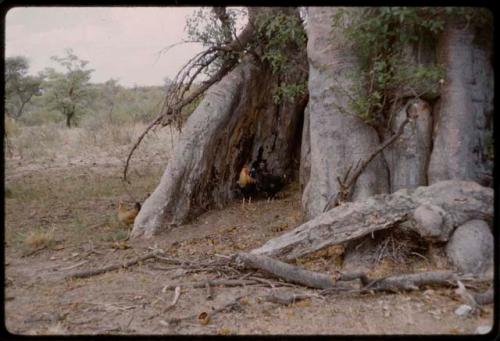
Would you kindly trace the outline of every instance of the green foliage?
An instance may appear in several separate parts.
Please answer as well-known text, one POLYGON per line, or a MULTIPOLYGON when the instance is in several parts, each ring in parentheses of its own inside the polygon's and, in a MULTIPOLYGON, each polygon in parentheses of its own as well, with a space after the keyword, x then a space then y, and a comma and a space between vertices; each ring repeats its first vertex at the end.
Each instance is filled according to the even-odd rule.
POLYGON ((89 112, 89 108, 93 94, 91 90, 90 79, 93 69, 86 69, 87 61, 80 60, 77 56, 73 54, 72 50, 68 49, 65 57, 59 57, 55 56, 51 58, 56 61, 67 70, 65 73, 61 73, 52 68, 46 68, 45 73, 48 81, 44 84, 44 90, 47 94, 47 98, 53 109, 57 111, 65 117, 67 126, 70 127, 72 122, 79 117, 89 112))
MULTIPOLYGON (((241 53, 224 51, 217 58, 205 71, 208 76, 213 75, 227 59, 242 58, 244 53, 249 50, 256 51, 261 51, 262 60, 269 65, 273 74, 278 75, 282 82, 273 95, 273 99, 277 104, 286 98, 291 99, 304 93, 306 88, 306 84, 297 84, 287 81, 286 75, 293 74, 296 70, 291 70, 295 55, 290 51, 305 51, 306 35, 299 17, 282 13, 259 13, 255 19, 255 38, 249 46, 245 46, 241 53)), ((202 8, 187 19, 186 28, 190 40, 200 42, 207 48, 222 47, 234 40, 240 27, 237 27, 238 22, 243 22, 242 18, 247 10, 239 9, 225 9, 228 16, 227 25, 223 25, 213 10, 209 8, 202 8)))
POLYGON ((345 11, 340 10, 333 21, 334 28, 343 29, 348 40, 352 41, 361 65, 361 69, 357 79, 365 90, 361 92, 357 89, 352 89, 353 93, 362 93, 366 95, 354 97, 350 105, 351 109, 366 121, 371 123, 382 117, 382 112, 389 101, 399 94, 406 91, 417 97, 436 93, 439 80, 445 77, 443 68, 433 64, 424 64, 417 60, 411 62, 412 49, 418 49, 418 43, 435 39, 437 33, 442 31, 448 16, 461 14, 466 9, 458 8, 420 7, 379 7, 363 9, 359 16, 353 18, 345 11))
POLYGON ((278 104, 286 98, 292 100, 296 97, 303 95, 306 90, 306 83, 300 84, 286 81, 287 75, 297 71, 293 69, 297 65, 293 63, 295 55, 293 51, 305 51, 307 39, 302 23, 299 17, 291 15, 280 14, 263 13, 257 16, 255 22, 258 44, 263 49, 262 60, 270 65, 272 73, 280 77, 285 79, 279 86, 273 95, 273 101, 278 104))
POLYGON ((284 98, 289 98, 287 99, 293 100, 298 97, 302 96, 306 91, 307 83, 282 83, 273 94, 273 103, 277 104, 282 102, 284 98))
POLYGON ((256 21, 256 30, 259 43, 263 48, 263 60, 267 61, 271 66, 272 72, 276 74, 281 74, 290 71, 289 66, 289 62, 291 57, 288 52, 291 50, 296 50, 305 49, 306 41, 306 36, 300 18, 284 14, 270 14, 264 13, 257 16, 256 21))
POLYGON ((27 58, 20 56, 15 57, 10 57, 5 59, 5 110, 13 118, 18 119, 22 116, 28 103, 32 100, 34 96, 40 95, 40 87, 43 80, 43 76, 33 76, 27 75, 29 68, 29 64, 27 58))

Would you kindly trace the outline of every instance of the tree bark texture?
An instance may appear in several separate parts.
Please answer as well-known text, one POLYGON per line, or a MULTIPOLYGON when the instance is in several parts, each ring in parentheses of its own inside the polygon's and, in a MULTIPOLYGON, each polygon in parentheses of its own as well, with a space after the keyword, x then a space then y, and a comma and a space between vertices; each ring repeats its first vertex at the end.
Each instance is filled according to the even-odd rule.
POLYGON ((414 120, 405 126, 403 134, 392 144, 383 151, 389 169, 390 179, 390 192, 392 193, 403 188, 414 188, 427 185, 427 170, 432 144, 432 121, 431 108, 427 101, 410 99, 406 105, 399 109, 391 123, 391 130, 395 131, 406 118, 406 106, 415 101, 417 105, 418 111, 414 120))
MULTIPOLYGON (((422 205, 433 205, 442 208, 445 213, 442 224, 442 229, 450 232, 453 228, 473 219, 483 219, 491 224, 493 217, 493 190, 473 182, 450 180, 436 183, 431 186, 423 186, 416 189, 403 189, 391 194, 376 195, 363 201, 342 204, 280 236, 270 240, 259 248, 255 249, 250 253, 283 258, 287 260, 295 259, 329 246, 344 243, 361 237, 375 231, 395 227, 406 221, 410 226, 414 225, 412 218, 414 210, 422 205)), ((419 233, 418 226, 412 227, 419 233)))
MULTIPOLYGON (((360 159, 364 159, 373 152, 380 142, 376 131, 354 114, 349 114, 338 108, 348 109, 349 98, 345 91, 351 92, 353 84, 352 72, 358 68, 358 62, 351 44, 339 31, 332 28, 333 18, 340 8, 328 7, 310 7, 308 11, 308 23, 307 28, 308 40, 307 51, 309 63, 309 133, 304 134, 310 136, 310 156, 303 155, 302 159, 310 159, 310 175, 303 194, 302 203, 307 220, 321 213, 332 193, 338 192, 337 176, 342 176, 352 164, 356 164, 360 159)), ((378 193, 388 192, 387 169, 380 154, 368 166, 358 180, 352 192, 351 200, 360 200, 378 193)), ((357 8, 344 9, 356 15, 357 8)), ((307 154, 307 148, 303 148, 302 152, 307 154)))
POLYGON ((474 27, 459 21, 453 22, 449 21, 446 25, 438 43, 437 50, 438 62, 445 66, 447 75, 443 86, 434 124, 434 143, 428 171, 429 184, 444 180, 451 179, 469 180, 484 183, 483 174, 491 175, 492 165, 485 160, 484 153, 484 132, 488 127, 488 120, 493 110, 493 71, 491 63, 491 47, 478 41, 478 37, 488 32, 475 32, 474 27))
MULTIPOLYGON (((272 94, 282 81, 263 63, 259 63, 251 57, 247 57, 218 83, 211 87, 200 104, 187 120, 174 151, 158 186, 145 202, 135 221, 131 237, 151 237, 162 228, 183 224, 210 208, 221 208, 234 198, 238 187, 237 182, 240 170, 245 163, 257 159, 258 154, 266 161, 268 170, 273 174, 280 175, 288 172, 294 155, 298 147, 296 137, 301 131, 301 122, 308 94, 294 100, 285 99, 279 105, 273 102, 272 94)), ((297 68, 296 72, 286 76, 288 82, 295 83, 305 82, 307 74, 297 68)), ((302 68, 306 65, 305 53, 303 53, 302 68)), ((301 51, 293 51, 299 57, 301 51)))

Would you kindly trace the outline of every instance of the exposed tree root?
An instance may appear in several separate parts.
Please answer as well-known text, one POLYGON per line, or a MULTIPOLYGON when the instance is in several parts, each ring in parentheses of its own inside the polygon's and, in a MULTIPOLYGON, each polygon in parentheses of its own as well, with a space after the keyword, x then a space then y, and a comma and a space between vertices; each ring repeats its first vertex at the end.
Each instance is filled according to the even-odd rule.
POLYGON ((319 288, 323 289, 333 287, 335 284, 335 280, 330 275, 314 272, 276 260, 266 256, 257 255, 245 253, 238 253, 236 256, 236 261, 242 262, 246 267, 263 270, 289 282, 295 283, 314 288, 319 288))
POLYGON ((326 274, 306 270, 299 267, 276 260, 266 256, 244 253, 237 253, 236 260, 243 263, 247 267, 262 270, 286 281, 299 284, 313 288, 326 289, 337 288, 337 281, 350 281, 359 279, 362 285, 361 291, 365 291, 372 290, 376 291, 397 290, 414 290, 424 285, 453 285, 453 281, 457 278, 454 273, 445 271, 437 272, 426 272, 411 274, 405 274, 386 277, 378 279, 370 279, 366 274, 361 272, 353 273, 339 273, 334 276, 326 274))

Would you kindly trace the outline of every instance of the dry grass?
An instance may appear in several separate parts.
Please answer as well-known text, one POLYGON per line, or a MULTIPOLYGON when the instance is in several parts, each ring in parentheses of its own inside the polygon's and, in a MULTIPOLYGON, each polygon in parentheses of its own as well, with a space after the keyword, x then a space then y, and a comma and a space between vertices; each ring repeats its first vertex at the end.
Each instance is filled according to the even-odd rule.
MULTIPOLYGON (((109 124, 98 124, 93 121, 80 127, 68 128, 59 124, 51 124, 29 127, 16 127, 16 133, 9 136, 9 147, 12 153, 9 157, 38 162, 63 160, 68 161, 77 157, 90 157, 96 155, 113 155, 114 157, 125 158, 129 150, 146 127, 143 123, 115 125, 109 124)), ((167 150, 170 151, 179 133, 166 127, 158 131, 148 134, 137 151, 137 155, 147 152, 163 153, 167 150)))
POLYGON ((50 247, 54 245, 55 241, 55 226, 53 226, 48 229, 44 230, 42 229, 38 229, 30 231, 24 240, 24 245, 32 249, 38 249, 44 247, 50 247))
POLYGON ((54 227, 57 231, 57 239, 63 242, 65 247, 91 242, 110 242, 126 238, 128 231, 120 226, 117 217, 117 201, 122 200, 129 202, 142 201, 154 190, 170 156, 176 135, 167 128, 150 134, 143 142, 132 158, 129 176, 132 183, 125 188, 121 178, 125 159, 132 145, 145 126, 141 124, 116 126, 105 125, 94 131, 97 141, 87 139, 91 127, 80 127, 68 129, 64 126, 52 125, 33 127, 21 127, 19 133, 12 137, 14 156, 6 154, 6 182, 5 233, 7 243, 23 254, 51 243, 52 237, 50 228, 54 227))

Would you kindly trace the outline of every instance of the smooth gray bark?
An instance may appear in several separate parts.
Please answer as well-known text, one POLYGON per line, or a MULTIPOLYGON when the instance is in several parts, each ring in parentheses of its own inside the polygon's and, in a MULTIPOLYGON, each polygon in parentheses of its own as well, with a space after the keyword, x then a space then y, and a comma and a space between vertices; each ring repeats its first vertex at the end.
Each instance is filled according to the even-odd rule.
MULTIPOLYGON (((390 191, 391 193, 403 188, 414 188, 427 185, 427 170, 432 144, 432 123, 431 108, 428 103, 422 100, 417 100, 418 113, 416 119, 405 126, 404 133, 392 144, 383 151, 389 169, 390 179, 390 191)), ((391 123, 391 130, 395 131, 406 118, 406 105, 396 113, 394 118, 391 123)), ((411 102, 416 100, 409 100, 411 102)))
MULTIPOLYGON (((352 92, 353 84, 353 73, 359 66, 351 43, 347 41, 339 30, 334 30, 332 26, 333 18, 339 9, 334 7, 309 7, 308 12, 308 23, 307 28, 308 40, 307 51, 309 63, 309 98, 310 176, 303 193, 302 202, 307 220, 321 214, 331 194, 338 192, 337 176, 342 176, 351 164, 355 165, 360 159, 364 159, 373 152, 380 142, 375 130, 354 114, 349 114, 349 97, 345 92, 352 92)), ((387 171, 380 154, 369 165, 359 178, 352 192, 351 200, 360 200, 375 194, 388 192, 387 171)), ((354 15, 360 9, 344 8, 354 15)))
POLYGON ((490 48, 475 43, 481 32, 475 32, 472 25, 467 25, 463 22, 448 22, 438 44, 438 62, 445 66, 447 75, 441 93, 439 108, 436 112, 434 126, 434 144, 428 171, 428 179, 430 184, 440 181, 450 179, 470 180, 484 183, 484 176, 491 175, 492 165, 484 159, 484 132, 487 127, 487 116, 491 116, 493 101, 493 72, 490 59, 490 48))

